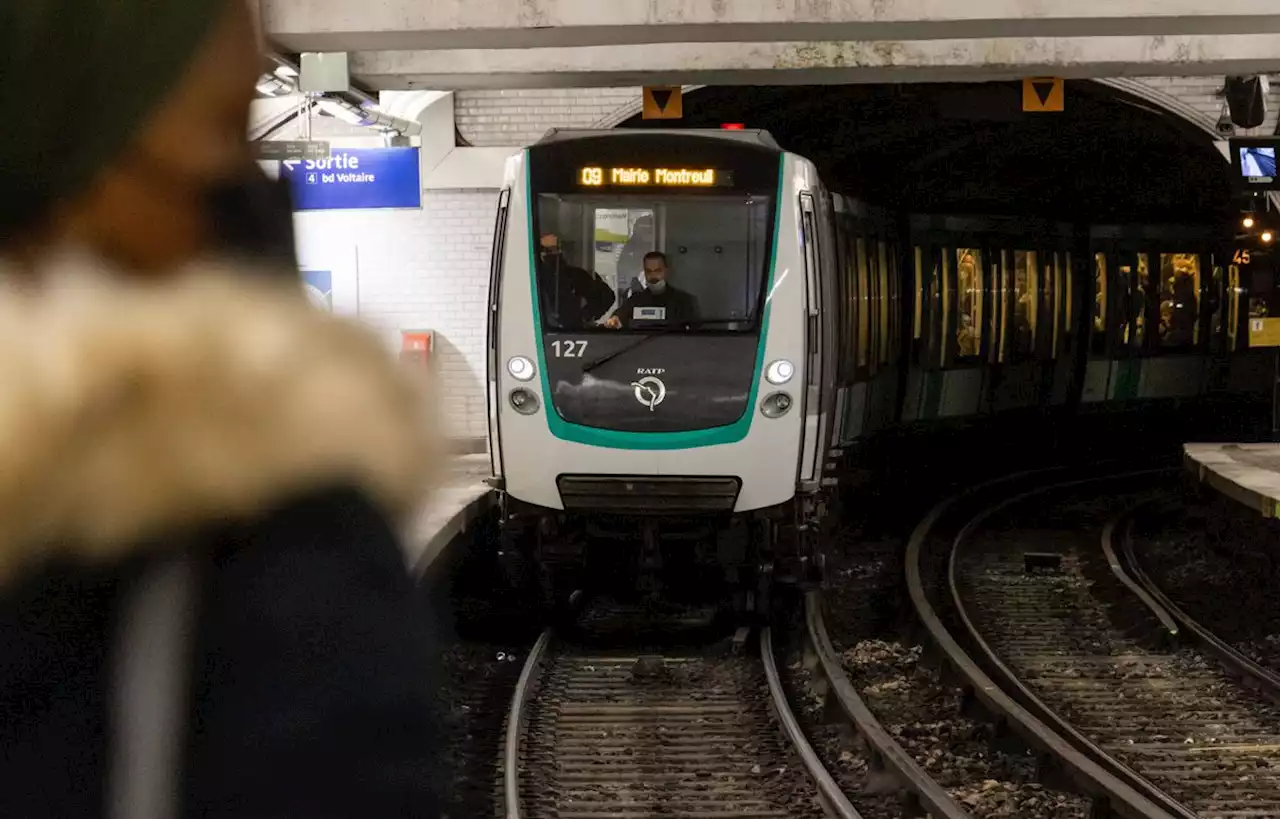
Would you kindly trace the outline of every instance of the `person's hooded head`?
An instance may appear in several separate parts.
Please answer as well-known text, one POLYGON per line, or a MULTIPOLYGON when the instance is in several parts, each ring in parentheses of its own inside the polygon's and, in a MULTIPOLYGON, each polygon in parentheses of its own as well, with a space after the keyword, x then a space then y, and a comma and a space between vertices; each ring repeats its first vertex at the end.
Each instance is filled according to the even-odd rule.
POLYGON ((264 65, 251 13, 243 0, 10 0, 0 4, 0 107, 13 119, 0 135, 0 254, 27 263, 64 244, 87 249, 134 274, 155 275, 209 252, 228 229, 225 202, 228 192, 242 191, 257 172, 247 137, 249 110, 264 65))

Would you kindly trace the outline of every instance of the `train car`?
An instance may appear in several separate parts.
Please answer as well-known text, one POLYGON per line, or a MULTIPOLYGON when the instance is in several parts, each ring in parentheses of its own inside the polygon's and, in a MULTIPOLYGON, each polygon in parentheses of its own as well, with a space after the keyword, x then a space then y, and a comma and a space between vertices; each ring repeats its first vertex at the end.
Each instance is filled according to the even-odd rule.
POLYGON ((1270 388, 1266 359, 1247 349, 1247 258, 1216 230, 1192 226, 1099 226, 997 217, 892 213, 827 190, 811 162, 781 149, 765 131, 555 131, 508 162, 496 224, 489 305, 488 390, 493 481, 502 503, 503 553, 515 575, 532 566, 548 604, 572 590, 582 568, 612 561, 650 590, 666 568, 699 565, 730 578, 743 608, 765 606, 773 581, 815 578, 821 561, 817 544, 832 505, 877 476, 874 468, 851 466, 882 433, 922 433, 927 455, 930 436, 958 425, 987 425, 1005 445, 1047 446, 1062 421, 1170 407, 1176 421, 1188 400, 1261 395, 1270 388), (668 316, 643 270, 651 261, 666 270, 662 285, 684 295, 668 316))
POLYGON ((488 395, 494 480, 502 504, 503 554, 513 565, 535 566, 546 602, 553 603, 574 588, 577 571, 622 557, 649 589, 662 578, 662 567, 691 561, 726 573, 745 608, 764 606, 774 578, 802 578, 812 569, 816 537, 823 513, 823 476, 836 428, 839 297, 836 288, 832 204, 811 162, 782 150, 761 131, 555 131, 508 161, 497 217, 489 307, 488 395), (634 298, 645 253, 664 253, 665 287, 684 296, 634 298))

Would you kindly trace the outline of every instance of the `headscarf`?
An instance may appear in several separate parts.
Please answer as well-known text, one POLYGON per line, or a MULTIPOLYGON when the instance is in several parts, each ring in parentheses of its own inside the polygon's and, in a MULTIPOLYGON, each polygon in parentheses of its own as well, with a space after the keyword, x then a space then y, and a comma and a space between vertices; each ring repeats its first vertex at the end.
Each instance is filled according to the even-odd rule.
POLYGON ((83 190, 118 155, 183 77, 183 72, 231 0, 0 0, 0 110, 8 121, 0 131, 0 240, 8 239, 29 222, 42 216, 55 202, 83 190))

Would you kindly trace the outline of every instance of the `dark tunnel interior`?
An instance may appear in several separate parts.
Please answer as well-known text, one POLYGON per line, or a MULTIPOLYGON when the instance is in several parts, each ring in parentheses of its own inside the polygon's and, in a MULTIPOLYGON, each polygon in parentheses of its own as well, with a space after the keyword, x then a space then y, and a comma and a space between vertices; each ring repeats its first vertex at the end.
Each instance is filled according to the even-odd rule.
MULTIPOLYGON (((1084 80, 1066 83, 1064 113, 1023 113, 1021 82, 792 86, 714 86, 687 92, 680 128, 718 128, 728 122, 770 131, 782 147, 814 160, 831 188, 874 203, 912 212, 1033 216, 1077 222, 1163 222, 1227 226, 1237 213, 1227 164, 1213 145, 1211 135, 1177 115, 1105 85, 1084 80)), ((644 120, 638 115, 620 125, 639 128, 672 127, 671 121, 644 120)))

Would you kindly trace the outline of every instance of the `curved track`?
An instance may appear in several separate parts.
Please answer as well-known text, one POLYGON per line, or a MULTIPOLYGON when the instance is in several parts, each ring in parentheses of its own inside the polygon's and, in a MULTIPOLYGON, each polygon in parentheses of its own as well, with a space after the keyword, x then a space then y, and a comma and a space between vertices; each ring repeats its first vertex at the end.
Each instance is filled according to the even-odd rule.
POLYGON ((804 665, 815 673, 816 692, 824 699, 824 710, 829 714, 837 710, 861 740, 869 758, 868 764, 873 780, 888 775, 892 780, 892 787, 903 796, 904 816, 927 815, 936 819, 964 819, 970 815, 941 785, 936 782, 884 728, 864 701, 842 667, 827 631, 821 596, 816 592, 809 592, 805 599, 805 618, 804 665))
MULTIPOLYGON (((1268 759, 1280 745, 1280 711, 1225 675, 1217 664, 1175 643, 1181 634, 1196 631, 1138 571, 1130 578, 1132 548, 1116 550, 1112 541, 1117 494, 1115 480, 1150 485, 1151 473, 1135 473, 1098 480, 1062 480, 1013 495, 993 493, 942 525, 953 536, 939 549, 930 536, 949 509, 936 510, 912 541, 907 570, 913 601, 934 639, 984 702, 1035 748, 1049 756, 1106 810, 1122 816, 1239 817, 1280 816, 1280 770, 1272 772, 1268 759), (1090 499, 1071 498, 1069 490, 1096 483, 1090 499), (1048 565, 1049 571, 1027 571, 1029 561, 1048 565)), ((1235 665, 1232 673, 1245 677, 1244 666, 1235 665)))

